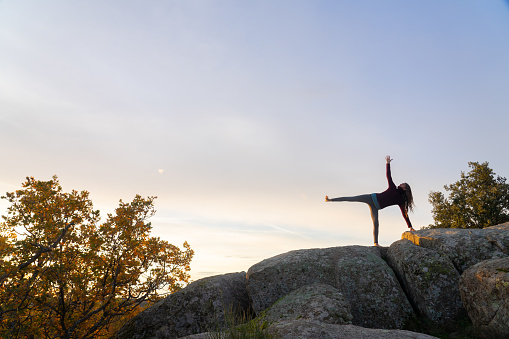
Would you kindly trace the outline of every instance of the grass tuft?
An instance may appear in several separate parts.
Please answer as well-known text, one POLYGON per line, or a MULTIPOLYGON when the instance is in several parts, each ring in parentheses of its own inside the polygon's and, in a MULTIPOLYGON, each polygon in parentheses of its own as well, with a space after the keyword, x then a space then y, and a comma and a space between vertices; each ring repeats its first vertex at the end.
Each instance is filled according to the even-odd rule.
POLYGON ((222 327, 218 322, 214 325, 212 330, 209 332, 208 339, 277 339, 277 335, 273 334, 268 331, 268 325, 267 321, 260 320, 260 318, 254 318, 252 312, 241 311, 231 308, 224 311, 225 318, 225 322, 222 327))

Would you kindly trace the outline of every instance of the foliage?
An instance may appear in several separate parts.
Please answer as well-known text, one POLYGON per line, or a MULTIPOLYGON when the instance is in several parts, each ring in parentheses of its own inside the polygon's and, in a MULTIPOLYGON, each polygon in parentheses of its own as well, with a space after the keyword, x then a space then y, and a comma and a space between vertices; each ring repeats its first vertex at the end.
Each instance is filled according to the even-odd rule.
POLYGON ((253 318, 253 314, 235 309, 231 308, 224 311, 226 325, 219 321, 208 334, 208 339, 277 339, 278 337, 277 333, 272 333, 268 331, 268 323, 260 318, 253 318))
POLYGON ((477 162, 468 162, 471 171, 466 174, 461 171, 461 179, 453 184, 444 186, 445 190, 450 192, 448 199, 440 192, 430 192, 429 197, 429 202, 433 205, 432 212, 434 220, 434 224, 428 226, 431 228, 482 228, 495 225, 509 221, 509 184, 506 183, 506 178, 496 176, 487 161, 481 164, 477 162))
POLYGON ((1 197, 9 201, 10 205, 0 227, 0 337, 11 338, 94 338, 107 336, 113 328, 140 310, 142 306, 161 297, 164 288, 167 294, 175 291, 188 281, 191 260, 194 254, 186 242, 183 250, 161 239, 150 236, 151 224, 146 220, 155 214, 153 203, 155 197, 142 198, 138 194, 131 203, 120 202, 118 208, 101 223, 99 210, 94 210, 88 191, 64 193, 55 175, 51 181, 37 181, 33 178, 27 178, 21 189, 1 197))

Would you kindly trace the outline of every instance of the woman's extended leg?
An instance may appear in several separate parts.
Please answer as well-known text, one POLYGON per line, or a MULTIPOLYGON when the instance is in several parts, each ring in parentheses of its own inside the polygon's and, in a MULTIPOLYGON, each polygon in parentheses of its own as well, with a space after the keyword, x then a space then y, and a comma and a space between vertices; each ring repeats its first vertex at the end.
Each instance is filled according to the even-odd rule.
POLYGON ((370 194, 365 194, 363 195, 354 196, 348 197, 340 197, 327 200, 330 201, 338 201, 357 202, 362 202, 368 204, 373 204, 373 202, 370 194))
POLYGON ((371 216, 373 223, 373 231, 374 241, 375 245, 378 245, 379 222, 378 217, 378 210, 373 201, 373 199, 370 194, 365 194, 363 195, 347 197, 340 197, 327 200, 329 201, 333 201, 360 202, 368 204, 370 210, 371 216))

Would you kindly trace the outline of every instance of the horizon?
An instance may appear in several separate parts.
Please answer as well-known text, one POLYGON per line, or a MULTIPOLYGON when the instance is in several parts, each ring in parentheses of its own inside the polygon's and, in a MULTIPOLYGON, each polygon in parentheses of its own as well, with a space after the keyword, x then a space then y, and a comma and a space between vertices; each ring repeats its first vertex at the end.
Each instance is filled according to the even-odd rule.
MULTIPOLYGON (((103 216, 114 210, 119 200, 130 201, 135 195, 156 196, 152 234, 180 247, 186 240, 195 252, 190 271, 193 280, 216 274, 245 271, 256 262, 294 249, 373 244, 370 210, 360 203, 325 203, 323 198, 383 192, 387 187, 384 157, 390 155, 394 183, 409 182, 417 209, 409 217, 416 230, 433 222, 428 194, 460 179, 461 172, 469 172, 468 162, 488 162, 497 176, 509 176, 509 160, 505 155, 509 77, 509 1, 466 2, 461 0, 416 2, 367 0, 351 3, 327 1, 294 1, 243 3, 232 1, 155 1, 150 3, 85 1, 18 2, 0 1, 0 132, 3 169, 0 179, 0 195, 19 189, 27 176, 46 181, 57 175, 64 191, 86 190, 103 216)), ((401 238, 407 227, 397 206, 380 210, 380 244, 384 247, 401 238)), ((8 205, 0 200, 2 215, 8 205)))

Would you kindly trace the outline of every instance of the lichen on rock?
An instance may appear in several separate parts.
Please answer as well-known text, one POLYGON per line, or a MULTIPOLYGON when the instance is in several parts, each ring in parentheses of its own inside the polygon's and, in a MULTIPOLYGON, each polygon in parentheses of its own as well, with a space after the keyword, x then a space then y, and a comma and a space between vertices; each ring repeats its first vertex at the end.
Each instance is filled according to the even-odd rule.
POLYGON ((350 305, 348 301, 340 291, 330 285, 318 283, 317 284, 307 285, 293 291, 282 298, 269 308, 261 313, 260 318, 270 324, 282 321, 287 321, 300 319, 315 320, 332 324, 351 324, 353 317, 350 310, 350 305))
POLYGON ((460 274, 469 267, 485 260, 505 257, 509 256, 509 223, 498 225, 481 229, 459 229, 455 228, 437 229, 427 229, 414 232, 405 232, 402 236, 403 239, 408 239, 418 246, 435 250, 444 255, 449 257, 460 274))
POLYGON ((467 311, 481 338, 509 338, 509 257, 506 258, 494 259, 481 262, 467 269, 462 275, 460 281, 460 287, 461 297, 467 311))
POLYGON ((458 318, 464 315, 464 309, 461 301, 458 284, 460 276, 449 258, 434 250, 417 246, 408 240, 403 239, 392 244, 388 251, 388 261, 398 277, 411 302, 421 315, 433 323, 442 326, 453 326, 458 318))
POLYGON ((377 247, 357 246, 347 246, 322 249, 301 250, 288 252, 265 260, 251 267, 248 271, 248 290, 253 308, 257 314, 269 307, 279 299, 289 293, 303 286, 318 283, 328 284, 336 288, 344 294, 350 303, 353 316, 352 324, 374 328, 402 328, 407 320, 413 315, 413 311, 393 271, 381 257, 380 251, 377 247))

